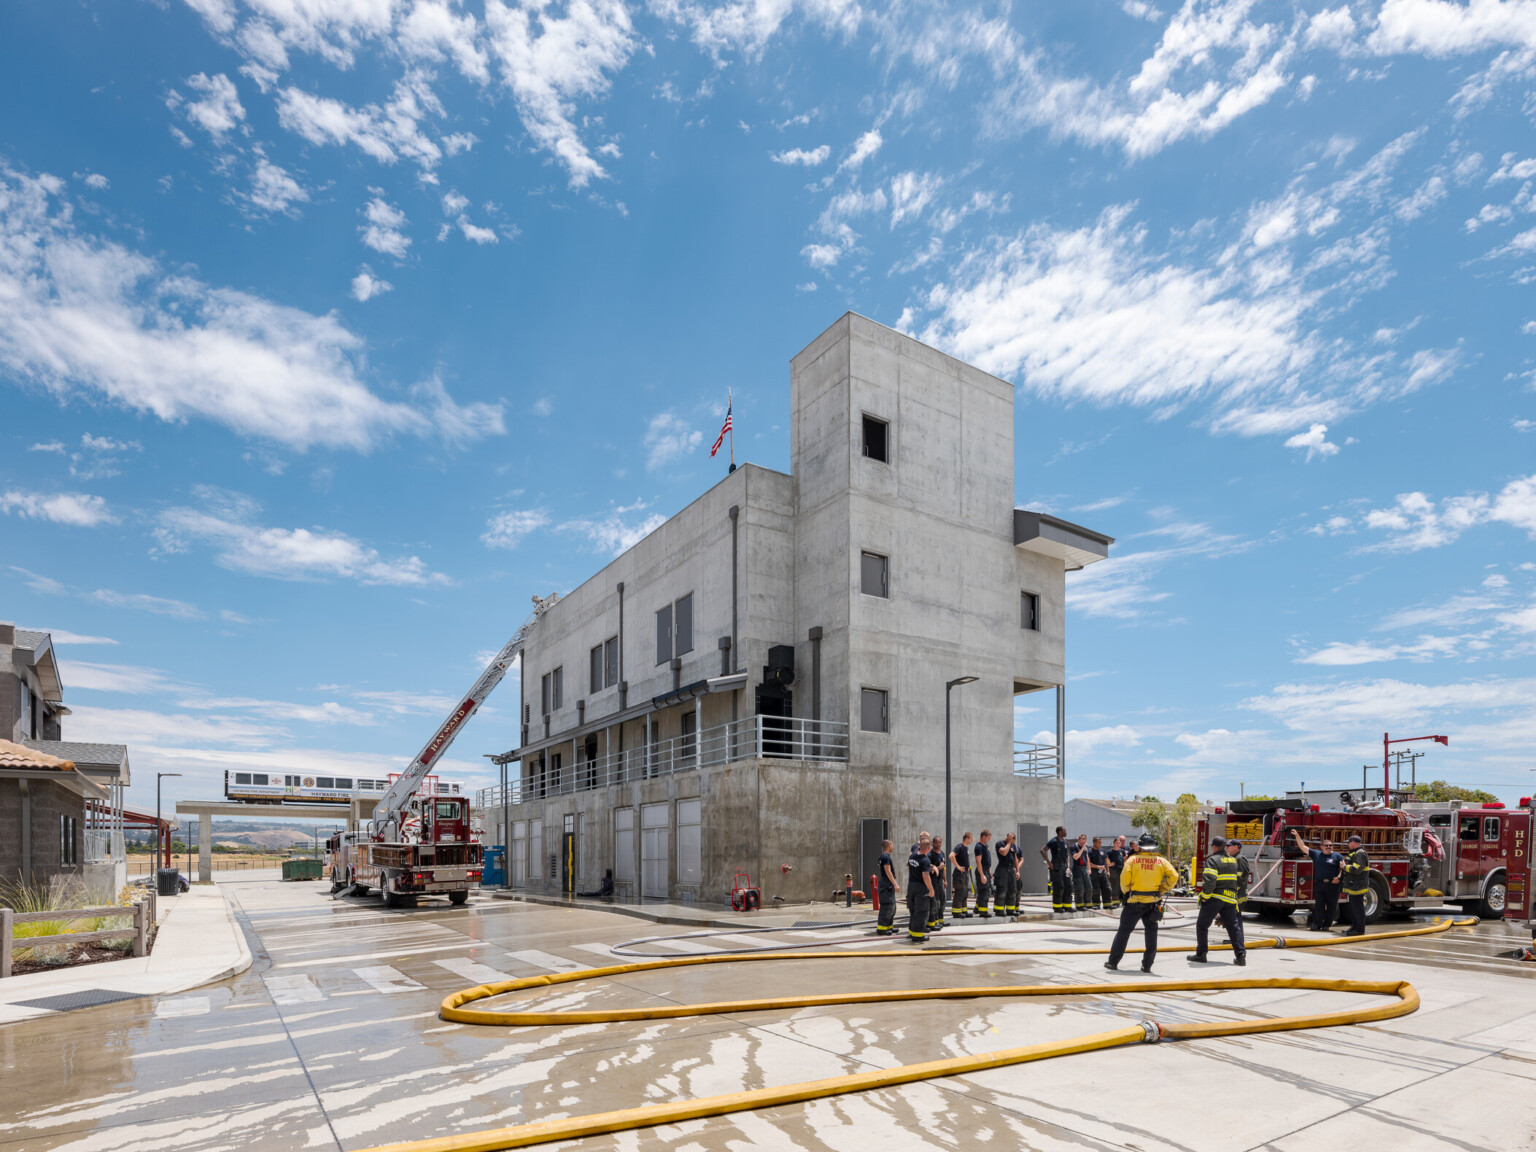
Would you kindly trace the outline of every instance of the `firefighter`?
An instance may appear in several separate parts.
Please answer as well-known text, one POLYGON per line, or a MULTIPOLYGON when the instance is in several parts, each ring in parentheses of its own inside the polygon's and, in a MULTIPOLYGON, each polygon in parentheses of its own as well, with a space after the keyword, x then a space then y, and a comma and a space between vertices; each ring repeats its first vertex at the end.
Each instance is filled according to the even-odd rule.
POLYGON ((1049 869, 1049 881, 1053 913, 1064 913, 1072 911, 1072 893, 1070 887, 1069 862, 1070 849, 1064 826, 1058 826, 1054 837, 1040 849, 1041 858, 1046 861, 1049 869))
POLYGON ((1120 921, 1105 968, 1115 972, 1126 950, 1131 933, 1139 922, 1146 933, 1141 967, 1143 972, 1151 973, 1157 950, 1157 926, 1161 916, 1163 898, 1178 884, 1178 873, 1171 863, 1159 854, 1155 837, 1145 832, 1140 839, 1137 852, 1127 860, 1122 872, 1121 889, 1126 901, 1122 910, 1120 921))
POLYGON ((934 892, 933 899, 930 903, 928 918, 928 929, 930 933, 939 931, 943 928, 947 892, 945 855, 943 851, 943 839, 939 836, 933 836, 929 856, 931 871, 931 881, 934 892))
POLYGON ((1008 833, 997 854, 996 883, 996 894, 994 898, 994 909, 1000 916, 1014 919, 1017 915, 1019 846, 1013 833, 1008 833))
POLYGON ((949 860, 951 868, 952 916, 956 918, 969 918, 970 862, 972 835, 969 831, 962 835, 961 840, 950 853, 949 860))
POLYGON ((1202 873, 1199 912, 1196 927, 1196 950, 1186 958, 1192 963, 1207 963, 1208 935, 1212 921, 1220 917, 1234 951, 1234 965, 1246 966, 1246 951, 1240 915, 1238 911, 1240 875, 1236 856, 1230 849, 1233 843, 1240 849, 1240 842, 1226 841, 1217 836, 1212 842, 1213 851, 1206 859, 1202 873))
POLYGON ((1227 839, 1227 853, 1236 860, 1238 869, 1238 896, 1237 905, 1240 913, 1248 897, 1252 876, 1252 868, 1248 859, 1241 854, 1242 841, 1234 839, 1227 839))
POLYGON ((1308 854, 1311 860, 1314 904, 1308 927, 1315 931, 1329 931, 1335 922, 1339 895, 1339 880, 1344 858, 1335 851, 1331 839, 1324 837, 1320 849, 1309 849, 1303 839, 1299 830, 1294 828, 1290 830, 1298 848, 1308 854))
POLYGON ((1091 868, 1090 869, 1088 838, 1086 834, 1079 834, 1071 850, 1072 882, 1072 898, 1077 911, 1087 910, 1092 902, 1091 868))
POLYGON ((1111 907, 1117 906, 1121 901, 1120 883, 1123 866, 1128 855, 1125 835, 1119 835, 1113 840, 1111 848, 1106 852, 1109 889, 1111 896, 1111 907))
POLYGON ((929 920, 929 905, 933 898, 932 872, 929 857, 931 842, 929 833, 921 832, 917 843, 912 848, 908 862, 907 903, 909 911, 908 940, 913 943, 926 942, 929 920))
POLYGON ((1107 856, 1100 837, 1094 837, 1089 852, 1090 877, 1093 889, 1093 903, 1096 908, 1108 909, 1113 907, 1113 901, 1108 887, 1107 856))
POLYGON ((990 918, 991 912, 989 907, 992 896, 992 854, 989 845, 991 834, 988 829, 983 829, 979 835, 975 851, 976 877, 976 913, 981 918, 990 918))
POLYGON ((1342 891, 1347 900, 1348 911, 1351 927, 1345 932, 1344 936, 1363 936, 1365 932, 1365 896, 1369 888, 1368 875, 1370 871, 1370 859, 1363 847, 1362 838, 1358 834, 1349 836, 1348 845, 1349 850, 1342 868, 1343 876, 1342 891))
POLYGON ((888 936, 894 933, 896 879, 892 854, 893 842, 884 839, 877 865, 877 897, 879 905, 876 934, 880 936, 888 936))

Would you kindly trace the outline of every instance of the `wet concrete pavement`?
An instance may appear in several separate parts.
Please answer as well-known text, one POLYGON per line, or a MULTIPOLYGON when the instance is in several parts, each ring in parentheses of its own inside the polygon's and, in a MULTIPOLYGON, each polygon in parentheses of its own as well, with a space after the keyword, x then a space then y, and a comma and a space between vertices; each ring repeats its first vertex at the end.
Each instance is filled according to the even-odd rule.
MULTIPOLYGON (((635 937, 680 932, 601 912, 474 898, 469 906, 385 910, 374 897, 333 902, 319 886, 255 880, 227 885, 256 961, 244 975, 179 996, 134 1000, 0 1027, 0 1150, 353 1149, 384 1143, 797 1081, 1079 1035, 1142 1019, 1213 1020, 1358 1007, 1350 994, 1269 989, 1208 994, 1158 993, 1152 977, 1147 995, 848 1006, 667 1021, 515 1030, 446 1024, 435 1013, 445 994, 483 981, 618 962, 607 947, 635 937)), ((1425 1001, 1416 1015, 1372 1025, 1110 1051, 581 1142, 590 1149, 874 1149, 992 1144, 1003 1148, 1290 1149, 1344 1141, 1401 1148, 1536 1149, 1536 967, 1498 958, 1523 940, 1498 924, 1475 930, 1325 950, 1256 951, 1241 973, 1218 961, 1197 974, 1410 979, 1425 1001)), ((827 943, 850 959, 663 970, 518 996, 547 1008, 660 1004, 851 989, 1108 980, 1101 956, 862 958, 833 929, 827 943)), ((1082 947, 1106 942, 1088 933, 1063 931, 964 938, 973 947, 1082 947)), ((1187 975, 1183 954, 1166 954, 1157 967, 1166 978, 1187 975)), ((716 939, 669 945, 679 954, 743 943, 716 939)), ((1129 959, 1117 979, 1142 979, 1129 959)), ((796 939, 772 932, 759 945, 796 939)))

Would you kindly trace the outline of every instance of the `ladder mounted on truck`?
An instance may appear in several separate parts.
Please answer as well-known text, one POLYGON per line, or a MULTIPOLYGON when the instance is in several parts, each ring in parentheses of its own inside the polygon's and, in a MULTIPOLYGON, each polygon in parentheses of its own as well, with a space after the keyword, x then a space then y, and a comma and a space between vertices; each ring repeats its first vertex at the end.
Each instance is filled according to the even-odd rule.
POLYGON ((518 658, 538 621, 561 598, 557 592, 546 597, 532 596, 534 610, 488 665, 481 675, 409 765, 388 789, 374 809, 374 832, 398 820, 419 786, 454 740, 462 728, 504 677, 511 663, 518 658))

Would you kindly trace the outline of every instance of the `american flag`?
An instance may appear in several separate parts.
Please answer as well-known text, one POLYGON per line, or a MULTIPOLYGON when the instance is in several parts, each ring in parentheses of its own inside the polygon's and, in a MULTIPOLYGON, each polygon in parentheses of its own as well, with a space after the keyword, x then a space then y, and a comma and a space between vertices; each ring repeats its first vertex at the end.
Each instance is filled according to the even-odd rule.
POLYGON ((728 402, 728 408, 724 423, 710 453, 711 459, 715 456, 725 440, 727 436, 732 430, 732 414, 731 410, 732 406, 728 402))

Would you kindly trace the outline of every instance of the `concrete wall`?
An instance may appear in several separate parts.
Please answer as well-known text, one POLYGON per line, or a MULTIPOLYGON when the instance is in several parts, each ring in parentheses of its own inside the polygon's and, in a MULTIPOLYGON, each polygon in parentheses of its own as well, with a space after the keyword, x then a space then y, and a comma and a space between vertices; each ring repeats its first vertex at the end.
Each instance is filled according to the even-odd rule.
POLYGON ((23 813, 30 807, 30 835, 31 884, 45 884, 58 874, 78 874, 80 866, 61 864, 60 816, 72 816, 76 823, 75 855, 78 861, 84 858, 84 807, 82 799, 70 790, 50 781, 33 779, 26 782, 30 803, 24 805, 21 791, 23 782, 15 779, 0 779, 0 880, 10 883, 23 882, 27 863, 23 855, 23 813))

